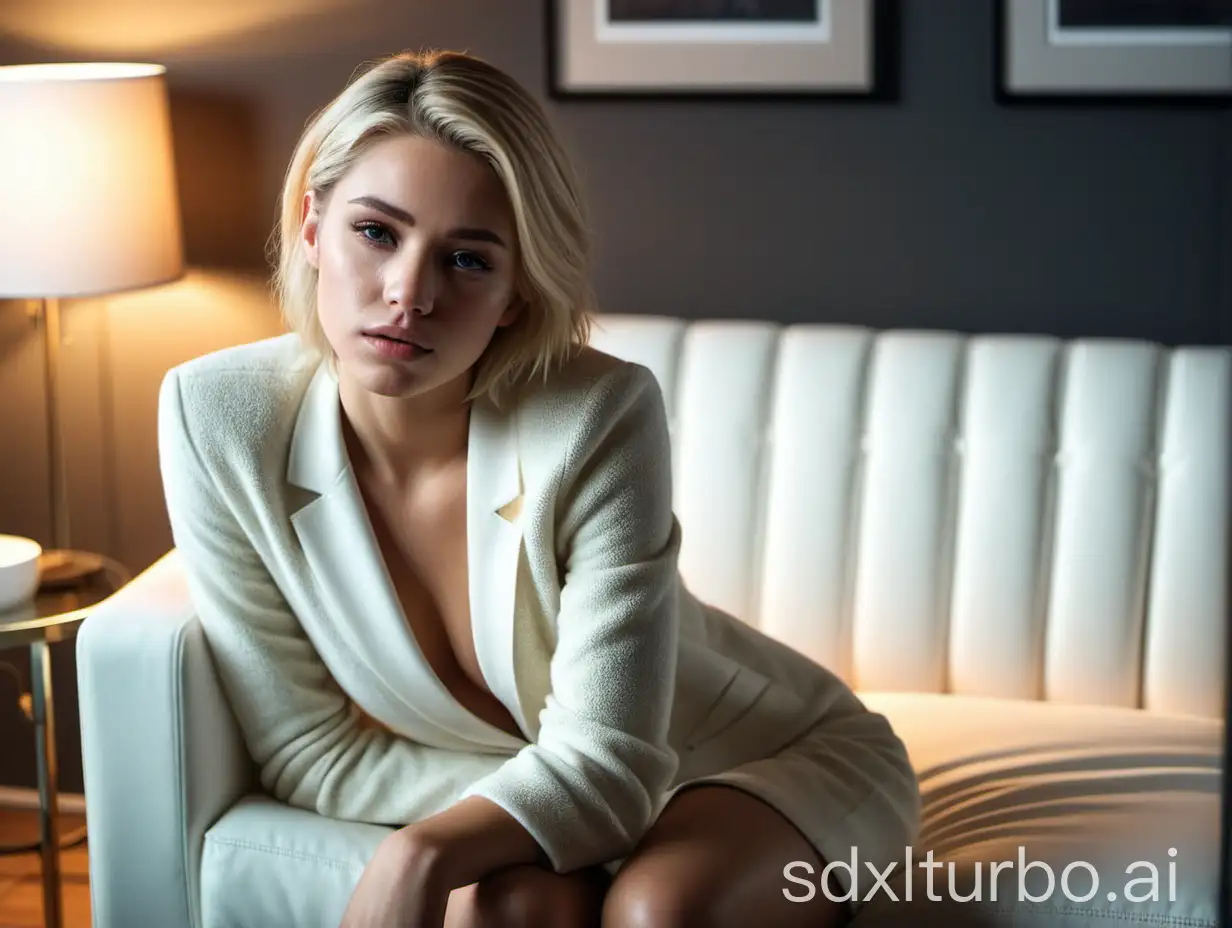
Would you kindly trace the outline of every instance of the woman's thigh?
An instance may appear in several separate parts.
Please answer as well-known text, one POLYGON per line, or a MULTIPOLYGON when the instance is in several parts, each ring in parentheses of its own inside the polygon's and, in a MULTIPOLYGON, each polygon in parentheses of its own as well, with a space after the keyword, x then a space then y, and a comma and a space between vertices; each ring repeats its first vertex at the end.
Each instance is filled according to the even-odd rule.
MULTIPOLYGON (((784 868, 795 860, 811 864, 813 873, 820 875, 826 863, 793 824, 771 806, 744 790, 724 785, 703 785, 687 788, 675 795, 615 876, 604 902, 603 928, 680 928, 697 925, 712 928, 766 924, 782 928, 829 928, 846 923, 848 907, 818 890, 808 901, 798 901, 798 888, 784 878, 784 868)), ((839 894, 838 888, 831 883, 831 897, 839 894)))

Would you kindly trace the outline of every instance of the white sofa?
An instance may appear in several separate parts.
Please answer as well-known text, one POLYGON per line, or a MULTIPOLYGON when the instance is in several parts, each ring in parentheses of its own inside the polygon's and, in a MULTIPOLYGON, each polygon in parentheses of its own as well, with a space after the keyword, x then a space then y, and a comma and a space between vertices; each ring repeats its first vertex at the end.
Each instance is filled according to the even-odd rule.
MULTIPOLYGON (((676 507, 684 529, 681 567, 694 590, 842 674, 870 707, 887 715, 907 743, 924 792, 923 833, 891 884, 896 902, 880 886, 859 917, 858 925, 1214 926, 1217 922, 1224 634, 1229 602, 1232 349, 1113 340, 1084 340, 604 315, 593 344, 651 367, 663 385, 673 431, 676 507), (1157 900, 1129 901, 1147 890, 1148 863, 1159 871, 1157 900), (969 884, 976 861, 1012 864, 969 884), (939 869, 916 866, 930 848, 939 869), (974 885, 984 901, 957 902, 974 885)), ((79 634, 78 657, 93 912, 95 928, 334 927, 366 860, 387 829, 326 819, 261 796, 172 551, 91 616, 79 634)), ((856 886, 862 899, 877 882, 865 869, 856 886)))

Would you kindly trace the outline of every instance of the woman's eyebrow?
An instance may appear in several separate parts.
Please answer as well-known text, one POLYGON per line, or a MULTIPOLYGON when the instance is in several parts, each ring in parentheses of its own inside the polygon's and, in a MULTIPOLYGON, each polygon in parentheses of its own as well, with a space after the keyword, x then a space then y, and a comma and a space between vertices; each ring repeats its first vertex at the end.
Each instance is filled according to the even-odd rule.
MULTIPOLYGON (((412 214, 375 196, 366 195, 350 199, 349 203, 364 205, 384 213, 404 224, 411 226, 415 226, 415 220, 412 214)), ((463 227, 454 229, 449 232, 449 237, 453 238, 489 242, 504 248, 508 247, 498 234, 491 230, 484 228, 469 228, 463 227)))

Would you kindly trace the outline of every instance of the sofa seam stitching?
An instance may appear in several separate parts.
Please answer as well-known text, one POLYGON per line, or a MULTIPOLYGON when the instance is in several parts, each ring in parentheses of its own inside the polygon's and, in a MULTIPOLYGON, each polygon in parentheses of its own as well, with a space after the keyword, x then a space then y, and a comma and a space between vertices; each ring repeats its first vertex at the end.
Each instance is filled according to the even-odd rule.
POLYGON ((265 852, 277 855, 315 863, 321 863, 347 870, 353 869, 353 865, 344 861, 306 853, 289 849, 230 838, 226 838, 215 836, 207 836, 206 841, 213 844, 233 847, 248 850, 265 852))

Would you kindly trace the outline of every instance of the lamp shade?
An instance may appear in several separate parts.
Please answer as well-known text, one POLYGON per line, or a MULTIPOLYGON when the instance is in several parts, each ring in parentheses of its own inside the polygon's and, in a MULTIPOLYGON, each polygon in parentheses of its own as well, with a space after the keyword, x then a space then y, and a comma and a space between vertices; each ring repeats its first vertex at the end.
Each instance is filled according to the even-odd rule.
POLYGON ((0 297, 67 297, 93 295, 140 288, 176 279, 183 273, 182 237, 164 66, 121 62, 0 66, 0 297))

